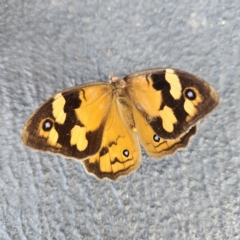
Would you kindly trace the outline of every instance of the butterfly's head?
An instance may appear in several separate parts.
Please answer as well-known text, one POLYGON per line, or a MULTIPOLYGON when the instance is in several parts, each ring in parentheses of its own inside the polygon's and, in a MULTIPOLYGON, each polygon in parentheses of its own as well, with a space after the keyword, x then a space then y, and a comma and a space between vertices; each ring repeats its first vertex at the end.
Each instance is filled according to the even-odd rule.
POLYGON ((114 87, 114 88, 118 89, 122 89, 126 87, 126 83, 123 79, 119 79, 118 77, 110 75, 109 78, 110 82, 114 87))

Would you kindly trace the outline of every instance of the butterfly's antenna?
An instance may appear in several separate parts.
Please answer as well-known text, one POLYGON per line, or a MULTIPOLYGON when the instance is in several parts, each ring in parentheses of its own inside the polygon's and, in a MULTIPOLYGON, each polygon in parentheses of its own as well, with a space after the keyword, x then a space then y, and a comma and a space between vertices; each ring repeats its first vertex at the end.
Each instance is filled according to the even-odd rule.
MULTIPOLYGON (((87 59, 81 58, 77 56, 75 56, 75 59, 80 62, 85 63, 89 65, 89 64, 94 65, 95 65, 97 64, 87 59)), ((75 82, 75 87, 76 85, 76 79, 74 80, 75 82)))
POLYGON ((109 59, 110 57, 110 63, 111 73, 109 75, 109 82, 112 82, 112 79, 115 78, 113 74, 113 69, 112 58, 112 54, 111 49, 109 46, 107 49, 107 54, 109 59))
POLYGON ((81 58, 77 56, 75 56, 75 58, 76 60, 84 62, 89 63, 86 59, 81 58))

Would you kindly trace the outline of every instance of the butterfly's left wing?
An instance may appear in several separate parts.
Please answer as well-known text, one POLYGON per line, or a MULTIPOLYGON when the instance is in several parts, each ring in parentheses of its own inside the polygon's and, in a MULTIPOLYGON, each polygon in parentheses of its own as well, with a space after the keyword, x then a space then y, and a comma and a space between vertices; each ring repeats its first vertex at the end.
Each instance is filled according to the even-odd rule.
POLYGON ((214 109, 219 104, 219 96, 212 86, 202 79, 189 73, 175 69, 152 69, 130 75, 124 78, 126 85, 126 93, 129 97, 135 106, 140 112, 157 135, 164 139, 177 139, 186 134, 189 130, 191 128, 196 125, 198 121, 204 117, 214 109))
POLYGON ((112 99, 112 89, 109 83, 98 82, 100 83, 93 83, 77 86, 56 94, 40 106, 32 115, 25 124, 21 137, 24 144, 29 147, 39 150, 60 154, 70 158, 81 160, 93 155, 97 153, 101 145, 103 133, 112 99))
POLYGON ((121 109, 121 106, 114 96, 111 106, 107 120, 106 125, 104 129, 101 147, 99 152, 93 156, 82 162, 84 165, 87 172, 94 175, 98 178, 108 178, 114 180, 123 175, 127 175, 131 172, 135 170, 139 167, 141 158, 141 151, 139 143, 137 137, 136 133, 130 128, 125 119, 123 115, 127 113, 121 109))

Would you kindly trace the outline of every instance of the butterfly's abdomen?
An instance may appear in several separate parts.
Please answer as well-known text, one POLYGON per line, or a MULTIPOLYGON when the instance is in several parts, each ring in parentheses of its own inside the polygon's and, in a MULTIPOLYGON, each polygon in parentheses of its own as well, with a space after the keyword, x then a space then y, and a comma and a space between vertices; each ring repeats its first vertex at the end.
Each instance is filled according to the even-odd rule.
POLYGON ((135 129, 135 124, 133 116, 132 105, 130 99, 125 95, 120 97, 119 96, 116 98, 116 102, 120 111, 120 114, 122 118, 126 123, 130 129, 135 129))

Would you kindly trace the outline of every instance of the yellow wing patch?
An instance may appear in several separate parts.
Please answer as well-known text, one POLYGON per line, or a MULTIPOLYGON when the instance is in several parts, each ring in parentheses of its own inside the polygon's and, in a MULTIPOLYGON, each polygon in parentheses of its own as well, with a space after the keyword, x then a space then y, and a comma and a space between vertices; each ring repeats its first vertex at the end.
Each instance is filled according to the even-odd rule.
POLYGON ((80 127, 79 125, 75 125, 71 130, 71 138, 70 143, 72 146, 75 145, 77 146, 78 151, 82 151, 86 149, 88 145, 88 140, 86 138, 86 128, 84 127, 80 127))
POLYGON ((165 130, 165 131, 169 132, 173 132, 174 128, 174 124, 177 123, 177 119, 174 114, 173 110, 167 106, 164 106, 163 110, 161 110, 160 109, 159 114, 162 120, 162 125, 165 130))
POLYGON ((64 108, 66 101, 62 95, 63 94, 59 93, 55 95, 54 100, 52 104, 53 111, 53 115, 55 119, 56 122, 60 124, 64 124, 66 117, 66 113, 64 112, 64 108))
POLYGON ((170 93, 174 99, 180 99, 180 98, 182 95, 182 88, 179 77, 174 72, 174 70, 170 69, 166 69, 166 73, 165 76, 166 80, 170 85, 170 93))

